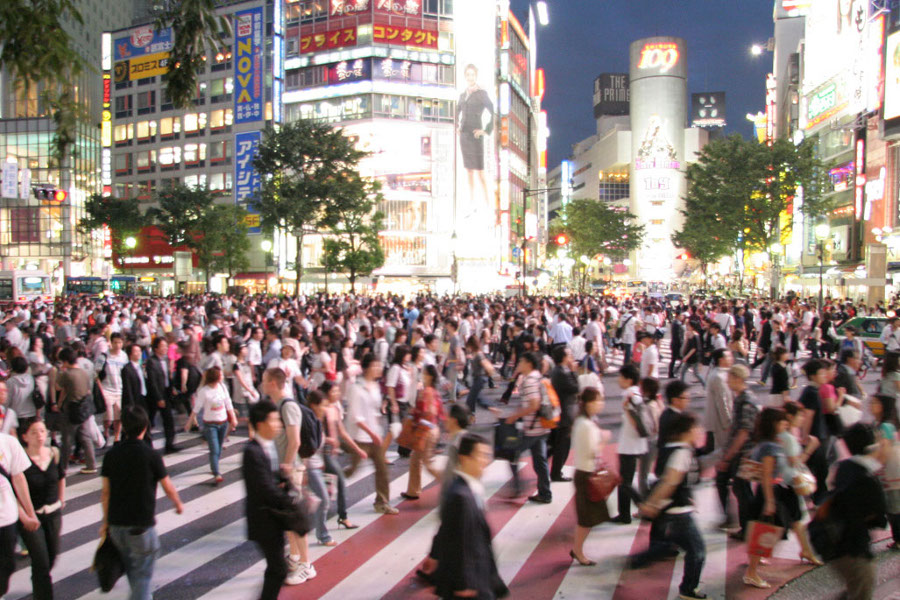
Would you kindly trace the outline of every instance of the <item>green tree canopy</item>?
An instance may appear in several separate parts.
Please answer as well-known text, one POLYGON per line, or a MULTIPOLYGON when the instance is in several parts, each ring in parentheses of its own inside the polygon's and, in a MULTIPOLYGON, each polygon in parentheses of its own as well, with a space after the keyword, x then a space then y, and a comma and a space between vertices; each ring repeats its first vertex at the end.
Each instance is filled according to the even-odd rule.
POLYGON ((163 233, 167 242, 174 248, 185 246, 197 255, 198 264, 206 273, 207 289, 211 281, 210 268, 215 245, 213 240, 218 234, 207 236, 206 232, 216 232, 207 228, 209 224, 209 213, 213 210, 214 195, 204 188, 176 184, 156 193, 155 198, 156 206, 148 210, 147 214, 163 233))
POLYGON ((246 223, 247 211, 242 207, 231 204, 213 205, 204 216, 201 223, 202 231, 205 232, 200 244, 201 248, 198 252, 198 263, 209 256, 208 272, 227 272, 230 278, 239 272, 248 269, 250 264, 247 254, 250 248, 250 240, 246 223))
POLYGON ((144 224, 144 217, 140 212, 138 202, 134 200, 106 197, 96 194, 88 198, 85 204, 85 216, 78 225, 79 230, 85 235, 89 235, 93 231, 105 226, 109 227, 111 233, 112 249, 117 254, 122 254, 124 249, 124 241, 127 237, 137 235, 144 224))
POLYGON ((569 238, 568 254, 575 257, 585 255, 591 258, 599 254, 618 260, 624 259, 630 252, 640 247, 643 239, 645 229, 643 225, 635 223, 635 216, 626 209, 616 207, 609 204, 589 199, 573 199, 564 206, 557 221, 551 225, 551 232, 566 232, 569 238))
POLYGON ((332 209, 334 220, 329 229, 332 236, 323 249, 326 257, 322 262, 334 267, 336 271, 346 272, 351 285, 351 292, 355 292, 355 281, 360 276, 367 276, 385 263, 385 257, 378 233, 383 229, 384 214, 376 208, 381 199, 378 184, 365 180, 357 174, 353 175, 337 186, 332 209))
POLYGON ((353 142, 343 134, 342 130, 314 121, 301 120, 283 126, 279 129, 268 128, 265 132, 253 165, 262 178, 262 187, 250 201, 259 213, 264 226, 268 228, 279 227, 296 239, 295 269, 297 274, 294 293, 298 295, 302 274, 302 248, 305 235, 322 231, 336 224, 340 218, 335 209, 340 198, 347 193, 347 183, 358 179, 357 164, 367 153, 355 149, 353 142))

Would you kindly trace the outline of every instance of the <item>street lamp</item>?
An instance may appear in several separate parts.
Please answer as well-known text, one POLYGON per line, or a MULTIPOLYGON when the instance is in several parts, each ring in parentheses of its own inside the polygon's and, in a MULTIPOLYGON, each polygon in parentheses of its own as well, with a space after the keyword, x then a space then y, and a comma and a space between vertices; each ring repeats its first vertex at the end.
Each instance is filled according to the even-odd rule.
POLYGON ((125 246, 129 249, 133 249, 137 246, 137 241, 135 237, 130 236, 125 239, 125 246))
POLYGON ((764 49, 762 45, 758 44, 753 44, 750 49, 752 55, 756 56, 760 56, 763 53, 764 49))
POLYGON ((814 231, 816 240, 817 255, 819 264, 819 282, 818 305, 819 311, 822 311, 824 306, 823 299, 823 275, 824 257, 825 241, 828 237, 830 233, 830 226, 826 223, 821 223, 816 226, 814 231))

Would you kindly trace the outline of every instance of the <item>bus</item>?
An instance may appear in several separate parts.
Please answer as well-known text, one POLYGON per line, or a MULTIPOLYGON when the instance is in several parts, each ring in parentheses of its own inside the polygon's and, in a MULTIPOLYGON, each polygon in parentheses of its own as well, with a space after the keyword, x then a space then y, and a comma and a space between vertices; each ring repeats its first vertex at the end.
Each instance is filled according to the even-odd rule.
POLYGON ((105 279, 100 277, 72 277, 70 276, 65 278, 65 295, 71 295, 97 297, 101 297, 107 291, 107 283, 105 279))
POLYGON ((134 296, 137 288, 137 280, 136 276, 124 275, 113 275, 110 280, 109 285, 109 289, 112 294, 119 296, 134 296))
POLYGON ((41 271, 31 270, 9 270, 0 272, 0 305, 23 304, 37 300, 42 300, 47 303, 53 303, 50 277, 41 271))

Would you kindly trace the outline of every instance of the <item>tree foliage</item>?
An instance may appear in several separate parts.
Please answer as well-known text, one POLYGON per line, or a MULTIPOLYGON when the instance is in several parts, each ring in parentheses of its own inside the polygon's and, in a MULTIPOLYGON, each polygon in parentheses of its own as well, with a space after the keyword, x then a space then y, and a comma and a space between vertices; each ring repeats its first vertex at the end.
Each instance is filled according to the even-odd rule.
POLYGON ((86 64, 77 51, 73 49, 70 36, 62 26, 65 21, 83 27, 83 19, 73 0, 3 0, 0 4, 0 67, 6 68, 10 74, 9 81, 28 89, 43 84, 43 98, 49 108, 56 126, 51 153, 57 164, 63 164, 74 143, 77 124, 84 116, 72 93, 78 77, 85 69, 86 64))
POLYGON ((248 228, 246 223, 247 211, 242 207, 231 204, 215 205, 205 214, 201 224, 204 234, 201 243, 204 248, 198 252, 198 263, 205 252, 209 257, 209 263, 207 268, 208 272, 225 272, 231 277, 241 271, 248 269, 250 265, 249 258, 247 254, 250 248, 250 238, 247 234, 248 228))
POLYGON ((627 210, 589 199, 573 199, 564 206, 557 221, 551 225, 551 233, 567 233, 569 238, 567 249, 569 256, 585 255, 591 258, 599 254, 615 260, 624 259, 630 252, 639 248, 642 242, 645 230, 644 226, 635 222, 635 216, 627 210))
POLYGON ((79 231, 88 236, 93 231, 102 228, 105 224, 110 230, 111 234, 112 250, 117 254, 122 254, 124 249, 124 241, 127 237, 137 235, 144 224, 144 218, 140 211, 137 201, 103 196, 96 194, 88 198, 85 203, 85 216, 78 225, 79 231))
POLYGON ((213 56, 227 46, 228 42, 223 43, 223 39, 231 35, 232 31, 230 20, 225 16, 217 16, 215 10, 216 0, 181 0, 174 2, 169 2, 167 11, 157 18, 156 29, 172 28, 173 44, 169 59, 169 70, 166 76, 166 94, 176 108, 190 109, 196 96, 198 76, 203 73, 207 60, 210 64, 213 56))
POLYGON ((355 173, 339 185, 334 198, 332 210, 334 221, 330 228, 331 237, 323 248, 325 256, 322 260, 335 267, 336 271, 346 272, 351 285, 351 292, 355 292, 355 282, 359 276, 368 276, 376 269, 384 265, 385 257, 378 233, 383 229, 384 214, 376 208, 381 198, 378 184, 365 180, 355 173))
POLYGON ((797 146, 787 140, 777 140, 770 146, 735 135, 708 143, 687 170, 688 189, 683 210, 684 222, 682 229, 672 237, 673 244, 686 250, 703 264, 711 263, 737 250, 766 251, 773 243, 781 243, 793 228, 793 204, 802 185, 803 191, 802 213, 816 217, 829 209, 828 202, 822 197, 824 169, 816 156, 813 144, 807 141, 797 146))
POLYGON ((269 128, 265 132, 253 165, 262 178, 262 186, 250 201, 260 215, 263 225, 268 228, 279 227, 296 239, 295 265, 297 276, 294 294, 299 294, 300 281, 303 273, 301 258, 304 237, 310 233, 316 233, 335 225, 340 218, 336 210, 340 200, 348 194, 347 185, 358 178, 357 165, 367 153, 355 149, 353 142, 339 130, 318 122, 301 120, 285 125, 277 130, 269 128))

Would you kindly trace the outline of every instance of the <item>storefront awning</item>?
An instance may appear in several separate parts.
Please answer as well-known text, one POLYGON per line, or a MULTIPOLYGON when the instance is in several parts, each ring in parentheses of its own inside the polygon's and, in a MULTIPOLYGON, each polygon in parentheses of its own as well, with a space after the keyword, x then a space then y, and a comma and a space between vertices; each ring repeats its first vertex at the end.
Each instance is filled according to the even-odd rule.
POLYGON ((239 273, 234 276, 234 280, 251 280, 266 279, 275 273, 257 272, 242 272, 244 273, 239 273))

